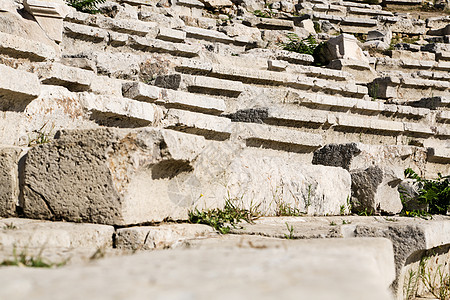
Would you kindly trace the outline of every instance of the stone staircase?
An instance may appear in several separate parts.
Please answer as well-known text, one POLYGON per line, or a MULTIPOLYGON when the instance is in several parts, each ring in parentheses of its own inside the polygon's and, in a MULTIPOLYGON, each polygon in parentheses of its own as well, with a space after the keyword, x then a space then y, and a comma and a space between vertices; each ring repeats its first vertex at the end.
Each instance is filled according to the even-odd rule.
MULTIPOLYGON (((0 224, 0 258, 8 259, 18 247, 53 260, 84 260, 97 255, 116 256, 146 249, 192 248, 188 255, 203 255, 209 263, 217 258, 204 249, 234 249, 244 247, 242 256, 254 256, 257 263, 268 264, 263 252, 285 247, 289 253, 275 252, 286 260, 308 257, 307 270, 329 272, 315 263, 326 256, 339 270, 325 278, 325 284, 354 272, 356 286, 381 292, 366 297, 335 286, 333 299, 391 299, 409 299, 408 277, 421 260, 437 251, 436 262, 448 262, 449 222, 447 215, 426 220, 393 216, 403 210, 397 186, 406 182, 402 171, 410 167, 426 178, 450 174, 450 75, 449 16, 439 16, 423 20, 385 9, 395 2, 385 1, 382 5, 345 1, 262 2, 258 1, 158 1, 138 0, 112 1, 101 4, 101 14, 80 13, 57 1, 44 4, 0 1, 0 166, 0 224), (186 224, 190 210, 221 208, 228 200, 245 209, 257 209, 263 217, 242 229, 233 229, 231 236, 222 236, 206 225, 186 224), (294 34, 303 39, 311 34, 327 48, 326 65, 318 66, 315 56, 288 51, 279 46, 294 34), (405 40, 415 38, 418 44, 398 43, 384 52, 370 47, 370 42, 383 43, 390 36, 405 40), (355 263, 342 257, 342 250, 367 263, 358 277, 355 263), (278 218, 280 206, 292 208, 299 217, 278 218), (377 217, 349 216, 354 211, 376 213, 377 217), (308 247, 340 250, 312 254, 308 247), (280 241, 284 239, 331 239, 307 241, 280 241), (46 7, 35 16, 38 5, 46 7), (373 276, 374 282, 361 280, 373 276)), ((330 294, 320 294, 323 284, 288 289, 286 299, 304 288, 306 298, 330 299, 330 294)), ((31 296, 29 291, 11 297, 14 286, 6 270, 0 269, 0 277, 13 287, 0 292, 0 298, 19 299, 31 296)), ((229 296, 257 294, 261 285, 256 284, 235 294, 223 293, 229 296)), ((74 269, 51 276, 76 278, 82 269, 74 269)), ((31 287, 42 274, 32 271, 27 275, 31 287)), ((101 272, 109 268, 107 259, 92 271, 101 272)), ((132 264, 147 259, 143 258, 122 258, 132 264)), ((154 290, 164 299, 164 289, 154 290)), ((194 292, 199 298, 213 295, 194 292)), ((160 258, 170 259, 171 251, 160 258)), ((221 276, 234 276, 226 270, 221 276)), ((99 281, 100 290, 108 284, 99 281)), ((143 285, 142 292, 152 291, 143 285)), ((274 274, 285 274, 277 268, 274 274)))

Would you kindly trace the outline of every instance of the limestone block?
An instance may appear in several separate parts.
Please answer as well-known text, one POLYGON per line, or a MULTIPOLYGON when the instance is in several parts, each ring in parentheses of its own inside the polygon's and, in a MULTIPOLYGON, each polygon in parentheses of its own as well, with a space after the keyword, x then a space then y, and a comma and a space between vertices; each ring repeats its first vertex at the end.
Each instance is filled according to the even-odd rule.
POLYGON ((9 217, 17 215, 16 208, 19 202, 19 162, 23 154, 23 149, 18 147, 2 147, 0 150, 0 217, 9 217))
POLYGON ((24 0, 24 6, 27 11, 34 17, 39 24, 42 29, 46 32, 47 36, 58 43, 62 41, 63 21, 64 17, 68 14, 69 8, 64 1, 60 0, 42 1, 44 0, 24 0))
POLYGON ((188 57, 194 57, 198 56, 200 49, 198 45, 193 45, 178 43, 174 43, 160 40, 156 39, 152 39, 145 37, 137 37, 131 36, 129 42, 131 47, 141 51, 169 53, 173 55, 188 57))
POLYGON ((397 186, 404 178, 402 170, 390 168, 381 168, 377 166, 372 166, 365 169, 358 169, 351 171, 352 183, 352 195, 351 200, 352 206, 352 210, 358 212, 365 212, 395 214, 399 213, 403 207, 398 193, 397 186))
POLYGON ((241 127, 237 137, 247 141, 246 142, 247 146, 251 146, 273 148, 280 150, 296 152, 308 152, 321 146, 323 142, 322 136, 318 134, 314 134, 290 129, 280 128, 276 126, 263 125, 263 124, 248 123, 241 127))
POLYGON ((327 122, 328 118, 327 119, 328 112, 318 110, 314 110, 308 111, 304 109, 300 110, 296 109, 272 109, 272 108, 268 110, 267 118, 275 120, 284 122, 291 125, 298 123, 310 123, 323 124, 327 122))
POLYGON ((8 67, 4 65, 0 64, 0 106, 2 110, 23 110, 28 103, 40 94, 40 86, 38 78, 36 74, 26 72, 8 67))
POLYGON ((427 155, 427 159, 428 161, 444 163, 448 163, 450 160, 450 148, 448 147, 437 147, 433 148, 428 148, 427 155))
POLYGON ((118 118, 130 118, 138 122, 142 126, 146 126, 154 123, 158 123, 163 113, 153 104, 134 100, 120 97, 116 97, 108 95, 97 95, 85 92, 80 94, 80 102, 85 110, 91 113, 93 119, 102 119, 112 117, 116 119, 118 118))
POLYGON ((128 34, 111 31, 112 32, 109 32, 108 40, 108 44, 109 44, 116 47, 120 46, 124 46, 127 42, 129 37, 128 34))
POLYGON ((91 82, 90 86, 89 91, 96 94, 111 95, 109 96, 121 97, 122 95, 122 81, 114 78, 111 78, 107 76, 94 76, 92 81, 91 82))
POLYGON ((164 126, 171 129, 179 130, 185 132, 204 136, 209 139, 222 140, 228 139, 231 133, 231 121, 226 118, 199 113, 192 112, 176 109, 169 109, 164 121, 164 126))
POLYGON ((386 30, 377 30, 369 31, 366 41, 378 40, 383 42, 389 45, 391 43, 392 37, 392 32, 388 29, 386 30))
POLYGON ((165 40, 171 42, 175 42, 180 43, 184 41, 186 37, 186 33, 182 31, 163 27, 162 26, 159 30, 157 37, 158 39, 165 40))
POLYGON ((43 84, 56 85, 60 85, 65 87, 72 91, 83 91, 88 90, 92 80, 95 74, 91 71, 86 70, 73 67, 66 66, 58 63, 41 63, 37 68, 37 72, 39 79, 43 84))
POLYGON ((203 8, 205 5, 201 2, 197 0, 177 0, 176 3, 177 5, 189 7, 194 7, 203 8))
POLYGON ((105 29, 109 29, 117 32, 135 35, 140 36, 144 36, 148 34, 153 28, 158 25, 154 22, 145 22, 137 20, 127 19, 114 19, 106 17, 98 17, 97 20, 96 25, 101 28, 105 29))
POLYGON ((241 82, 215 78, 203 76, 198 76, 174 74, 174 75, 159 76, 156 78, 155 85, 161 87, 171 89, 186 89, 190 92, 194 92, 212 94, 225 95, 231 97, 237 97, 244 90, 244 86, 241 82))
POLYGON ((197 224, 165 224, 158 226, 146 226, 123 228, 117 230, 115 247, 121 249, 139 250, 164 249, 176 247, 176 245, 191 239, 210 237, 217 235, 214 229, 210 226, 197 224))
POLYGON ((161 90, 161 98, 156 101, 157 104, 161 104, 168 108, 175 108, 182 109, 209 114, 218 115, 224 112, 226 108, 225 103, 223 99, 214 98, 205 96, 197 95, 190 93, 165 89, 161 90))
POLYGON ((327 41, 322 54, 326 62, 327 61, 331 61, 337 59, 347 59, 365 62, 369 63, 368 59, 364 54, 359 46, 358 46, 356 37, 352 35, 348 34, 342 34, 338 36, 327 41))
POLYGON ((61 64, 72 67, 88 70, 96 72, 96 67, 94 62, 88 58, 71 56, 63 56, 59 61, 61 64))
POLYGON ((196 27, 187 26, 183 28, 183 30, 186 34, 188 38, 202 39, 214 42, 229 43, 233 43, 234 40, 223 33, 218 31, 205 29, 196 27))
POLYGON ((202 2, 208 7, 217 8, 230 7, 234 4, 229 0, 203 0, 202 2))
POLYGON ((127 82, 122 85, 123 96, 128 98, 146 102, 153 102, 160 97, 161 90, 157 87, 149 85, 139 82, 127 82))
POLYGON ((287 66, 287 63, 283 61, 277 60, 268 60, 268 70, 275 71, 285 71, 287 66))
POLYGON ((289 20, 278 19, 264 18, 257 18, 256 22, 255 23, 256 27, 263 29, 276 30, 291 30, 295 27, 293 21, 289 20))
POLYGON ((28 153, 25 165, 24 188, 24 213, 28 218, 57 219, 116 225, 136 224, 157 221, 170 217, 174 220, 187 217, 187 205, 177 203, 178 199, 169 200, 167 193, 167 185, 170 179, 192 169, 190 163, 204 146, 204 138, 176 132, 151 128, 133 130, 117 129, 80 130, 58 132, 53 142, 32 148, 28 153))
POLYGON ((368 83, 373 81, 377 75, 375 71, 369 64, 366 60, 360 60, 350 59, 336 59, 332 60, 328 66, 330 68, 339 70, 350 73, 354 76, 356 83, 368 83))
POLYGON ((440 120, 442 122, 449 122, 450 120, 450 111, 442 111, 438 113, 438 120, 440 120))
POLYGON ((108 33, 106 30, 90 26, 79 24, 64 22, 64 34, 69 37, 76 39, 79 39, 97 43, 104 41, 108 38, 108 33))
POLYGON ((54 48, 48 45, 35 41, 23 38, 19 36, 7 34, 7 33, 0 32, 0 53, 8 55, 12 57, 23 58, 27 58, 33 61, 42 61, 48 59, 53 59, 57 56, 54 48))
POLYGON ((94 250, 112 248, 113 242, 114 227, 105 225, 89 224, 82 224, 63 222, 52 222, 19 218, 0 219, 0 226, 3 230, 0 230, 0 246, 12 249, 16 247, 20 249, 33 250, 39 250, 60 249, 64 251, 77 248, 78 249, 89 248, 94 250), (11 230, 5 230, 4 228, 7 224, 11 224, 17 228, 11 230))
POLYGON ((236 38, 240 37, 245 38, 247 38, 247 41, 252 42, 256 42, 261 40, 261 31, 257 28, 250 27, 239 23, 234 23, 223 27, 222 29, 229 37, 236 38))
POLYGON ((308 19, 300 21, 299 27, 303 28, 309 32, 309 33, 313 34, 317 33, 316 32, 314 28, 314 24, 312 20, 311 19, 308 19))
POLYGON ((275 57, 278 59, 287 61, 294 64, 307 65, 309 65, 314 62, 314 58, 312 55, 306 54, 297 53, 285 50, 277 50, 275 53, 275 57))

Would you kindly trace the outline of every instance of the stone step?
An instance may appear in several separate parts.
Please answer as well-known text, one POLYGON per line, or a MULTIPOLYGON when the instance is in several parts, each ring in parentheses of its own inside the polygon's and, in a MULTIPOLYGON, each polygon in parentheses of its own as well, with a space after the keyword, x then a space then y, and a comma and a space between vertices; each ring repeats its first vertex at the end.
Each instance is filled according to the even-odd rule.
POLYGON ((160 27, 157 36, 157 38, 163 40, 171 42, 179 43, 183 43, 185 41, 186 37, 186 32, 179 30, 172 29, 170 28, 160 27))
POLYGON ((245 140, 247 146, 254 147, 260 147, 286 151, 291 152, 309 152, 320 147, 324 143, 321 134, 314 134, 291 129, 274 126, 251 123, 242 123, 237 125, 239 129, 237 134, 238 138, 245 140))
POLYGON ((203 136, 208 139, 219 140, 225 140, 230 137, 232 130, 231 121, 226 118, 199 113, 192 112, 176 109, 169 109, 164 120, 164 127, 184 132, 203 136))
POLYGON ((31 250, 36 249, 40 250, 56 248, 67 251, 76 248, 90 248, 95 251, 99 248, 113 248, 113 241, 114 227, 105 225, 75 223, 61 222, 53 222, 37 220, 21 218, 9 218, 7 219, 0 219, 0 243, 3 248, 17 248, 18 253, 23 249, 31 250))
POLYGON ((176 43, 143 37, 137 37, 131 36, 129 42, 129 47, 146 52, 151 52, 168 53, 177 56, 191 57, 195 57, 199 55, 200 48, 196 45, 192 45, 186 44, 176 43))
POLYGON ((187 37, 189 38, 200 39, 213 42, 217 42, 221 43, 230 44, 234 42, 234 39, 221 32, 219 32, 215 30, 211 30, 195 27, 189 26, 185 26, 185 27, 181 29, 185 32, 187 37))
POLYGON ((351 14, 355 15, 372 16, 393 16, 393 13, 388 11, 378 10, 370 8, 362 8, 352 7, 348 7, 348 13, 351 14))
POLYGON ((2 110, 23 110, 28 103, 39 96, 40 92, 40 84, 36 74, 14 69, 1 64, 0 65, 0 106, 2 110))
POLYGON ((392 296, 388 290, 388 282, 392 280, 394 272, 392 243, 386 239, 374 239, 291 241, 253 237, 223 236, 210 241, 209 239, 192 250, 185 249, 143 252, 135 255, 103 259, 87 266, 53 269, 15 268, 1 268, 0 279, 5 286, 0 292, 0 297, 13 300, 61 298, 94 298, 100 300, 112 299, 117 295, 126 294, 128 299, 136 299, 144 295, 152 294, 155 299, 181 298, 185 295, 201 300, 214 298, 219 300, 230 299, 242 300, 251 298, 264 300, 279 297, 285 299, 300 297, 304 299, 312 299, 357 300, 364 294, 366 300, 393 300, 392 296), (86 271, 93 277, 86 280, 86 271), (20 293, 16 292, 19 284, 22 288, 20 293), (261 249, 255 249, 250 245, 258 245, 261 249))
POLYGON ((70 23, 68 22, 79 24, 100 28, 104 30, 111 30, 116 32, 130 34, 140 36, 144 36, 148 34, 151 30, 157 26, 157 23, 153 22, 146 22, 138 20, 128 19, 116 19, 108 17, 101 15, 95 15, 89 14, 73 11, 72 11, 66 16, 65 20, 66 20, 65 24, 70 23))
POLYGON ((319 78, 314 79, 291 73, 278 72, 274 71, 258 70, 247 68, 228 67, 220 65, 200 62, 195 61, 181 60, 176 69, 183 72, 198 73, 214 77, 246 83, 262 84, 267 85, 282 85, 288 87, 292 87, 300 89, 308 89, 319 90, 332 93, 337 93, 345 95, 351 95, 360 98, 367 95, 367 88, 363 86, 350 83, 343 84, 319 78))
POLYGON ((71 91, 86 91, 89 89, 95 75, 95 73, 91 71, 73 67, 66 66, 58 63, 40 63, 37 67, 37 73, 40 81, 43 84, 64 86, 71 91))
POLYGON ((450 148, 448 147, 437 147, 433 148, 428 148, 427 156, 427 160, 433 162, 445 163, 449 163, 450 161, 450 148))
POLYGON ((125 98, 105 95, 97 95, 85 92, 79 95, 80 99, 79 100, 85 110, 91 113, 91 118, 104 124, 110 124, 113 126, 119 124, 123 124, 119 127, 125 126, 127 127, 142 126, 147 126, 159 122, 159 119, 162 115, 161 109, 152 104, 125 98), (120 119, 124 119, 124 121, 120 123, 120 119))
POLYGON ((395 280, 391 281, 391 289, 398 299, 404 299, 404 287, 409 277, 409 270, 416 271, 411 267, 417 267, 420 260, 428 254, 432 253, 439 249, 443 249, 440 253, 444 254, 444 262, 448 255, 450 220, 449 216, 437 216, 427 220, 419 218, 399 217, 388 217, 374 216, 370 217, 352 216, 342 216, 338 217, 296 217, 274 218, 263 218, 256 220, 254 224, 247 224, 241 229, 232 229, 233 233, 252 235, 261 235, 282 238, 286 232, 286 223, 293 228, 293 237, 298 239, 333 238, 340 237, 344 240, 349 239, 367 237, 388 238, 393 244, 395 263, 395 280))
POLYGON ((407 101, 411 101, 420 100, 421 98, 439 96, 444 96, 448 95, 448 91, 450 86, 450 82, 414 78, 400 74, 395 76, 377 78, 371 83, 372 87, 370 90, 373 96, 384 99, 395 98, 400 98, 407 101))
POLYGON ((224 112, 226 108, 226 105, 223 99, 216 98, 203 96, 186 92, 163 89, 161 92, 161 98, 156 101, 157 104, 161 104, 168 108, 173 108, 189 110, 194 112, 198 112, 208 114, 218 115, 224 112))
POLYGON ((86 25, 66 22, 64 22, 64 35, 74 39, 78 39, 96 43, 99 43, 108 40, 108 33, 106 30, 86 25))
POLYGON ((197 76, 181 74, 174 74, 176 75, 159 76, 156 78, 155 85, 161 87, 171 89, 179 89, 186 90, 190 92, 198 93, 219 95, 221 96, 236 97, 244 91, 244 85, 240 82, 202 76, 197 76))
POLYGON ((377 119, 370 118, 370 119, 362 117, 357 116, 340 114, 336 116, 336 127, 343 127, 350 128, 358 130, 364 130, 375 131, 388 132, 393 135, 402 133, 404 130, 404 126, 402 122, 377 119))
POLYGON ((47 59, 56 59, 57 54, 54 48, 48 45, 35 41, 23 38, 19 36, 9 34, 0 32, 0 54, 5 54, 12 57, 19 58, 26 58, 32 61, 43 61, 47 59))

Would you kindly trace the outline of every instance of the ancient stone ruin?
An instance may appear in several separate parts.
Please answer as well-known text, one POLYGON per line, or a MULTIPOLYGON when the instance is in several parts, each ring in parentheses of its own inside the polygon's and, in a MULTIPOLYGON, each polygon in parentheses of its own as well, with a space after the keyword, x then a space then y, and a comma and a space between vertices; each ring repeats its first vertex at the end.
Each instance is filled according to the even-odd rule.
POLYGON ((450 3, 445 1, 399 0, 299 0, 112 0, 83 7, 75 0, 0 0, 0 279, 0 299, 147 299, 254 299, 450 299, 450 223, 448 199, 438 215, 430 215, 430 203, 421 202, 425 179, 450 176, 450 3), (241 217, 221 220, 211 222, 212 214, 231 210, 242 213, 241 217), (49 266, 51 270, 26 269, 19 266, 49 266))

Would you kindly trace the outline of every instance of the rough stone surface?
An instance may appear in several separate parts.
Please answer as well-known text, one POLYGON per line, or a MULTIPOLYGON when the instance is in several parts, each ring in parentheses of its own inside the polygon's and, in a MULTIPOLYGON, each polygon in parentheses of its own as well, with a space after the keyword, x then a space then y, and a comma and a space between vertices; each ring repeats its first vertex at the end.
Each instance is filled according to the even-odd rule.
POLYGON ((54 143, 37 146, 29 151, 25 163, 24 192, 24 215, 33 218, 57 219, 119 225, 132 224, 155 221, 160 221, 169 216, 175 219, 186 217, 186 209, 164 197, 156 196, 155 192, 163 188, 167 180, 191 169, 189 162, 202 146, 202 139, 170 131, 163 131, 149 128, 135 131, 106 129, 89 131, 60 132, 54 143), (48 180, 48 174, 52 174, 54 181, 48 180), (150 203, 147 195, 155 195, 150 203), (66 197, 60 198, 61 193, 66 197))
POLYGON ((354 156, 359 154, 361 151, 354 142, 349 144, 329 144, 315 151, 314 154, 312 163, 337 167, 341 167, 349 171, 351 161, 354 156))
POLYGON ((0 199, 0 217, 6 217, 15 216, 17 213, 16 209, 18 204, 19 196, 19 178, 20 158, 21 158, 23 149, 18 147, 2 147, 0 150, 0 199))
POLYGON ((351 171, 352 181, 352 195, 351 199, 352 205, 352 209, 358 212, 371 212, 369 213, 380 212, 390 214, 395 214, 400 212, 402 208, 402 204, 397 190, 397 186, 403 178, 403 175, 399 172, 395 170, 386 168, 383 169, 377 166, 373 166, 366 169, 358 169, 351 171))

